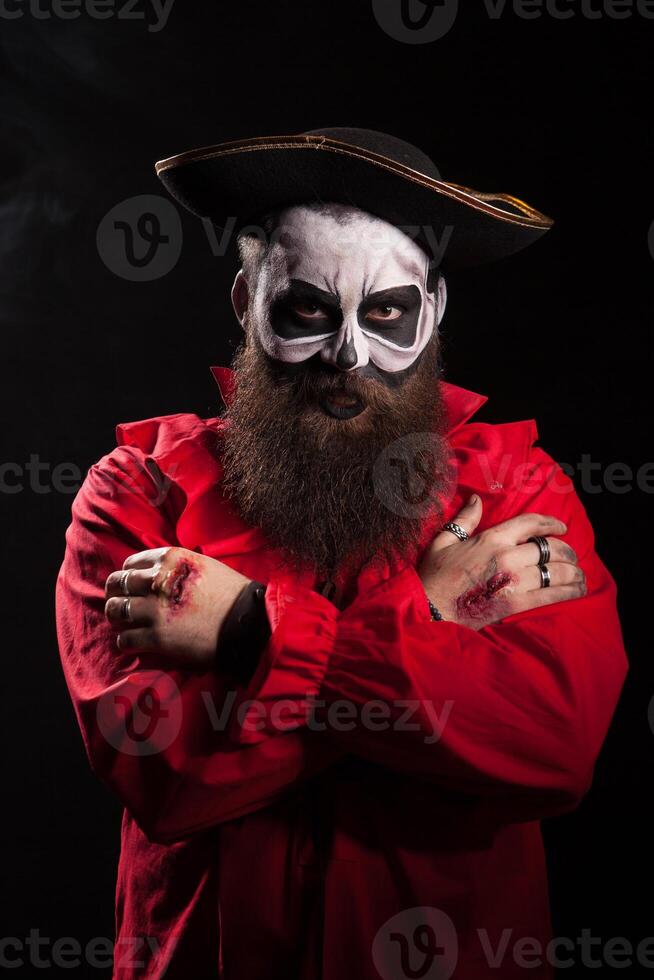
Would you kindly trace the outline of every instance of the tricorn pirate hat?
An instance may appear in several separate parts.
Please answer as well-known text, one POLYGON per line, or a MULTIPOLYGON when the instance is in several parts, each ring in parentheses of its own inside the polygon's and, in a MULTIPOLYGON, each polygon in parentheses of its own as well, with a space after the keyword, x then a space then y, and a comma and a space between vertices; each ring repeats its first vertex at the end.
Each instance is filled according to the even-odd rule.
POLYGON ((442 179, 433 161, 418 148, 398 138, 373 130, 337 127, 320 129, 289 136, 258 137, 226 142, 185 152, 157 162, 155 171, 173 197, 193 214, 210 219, 216 226, 238 232, 271 210, 309 202, 338 202, 357 207, 401 228, 429 249, 444 268, 474 266, 506 257, 537 241, 553 224, 552 220, 510 194, 483 193, 442 179))

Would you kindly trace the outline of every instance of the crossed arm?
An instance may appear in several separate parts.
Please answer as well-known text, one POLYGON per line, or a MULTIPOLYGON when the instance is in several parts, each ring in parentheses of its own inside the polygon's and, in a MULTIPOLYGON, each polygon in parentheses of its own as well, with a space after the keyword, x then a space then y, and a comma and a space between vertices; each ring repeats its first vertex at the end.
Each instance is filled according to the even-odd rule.
MULTIPOLYGON (((297 781, 352 753, 455 790, 476 794, 503 820, 535 819, 573 807, 586 791, 627 670, 616 608, 614 582, 594 550, 592 530, 575 492, 556 495, 568 542, 585 574, 585 592, 574 599, 506 613, 497 622, 463 625, 453 619, 432 623, 425 599, 425 581, 445 608, 456 608, 435 582, 410 565, 357 598, 343 613, 314 591, 273 578, 265 596, 272 633, 251 681, 238 685, 201 659, 207 636, 215 635, 215 622, 204 636, 194 604, 173 606, 168 649, 153 652, 120 639, 105 613, 107 579, 142 551, 164 548, 171 566, 142 564, 136 571, 165 577, 180 558, 174 531, 161 510, 151 505, 147 473, 133 447, 122 447, 91 470, 74 504, 65 557, 57 584, 57 622, 61 656, 91 766, 112 788, 152 840, 170 841, 265 806, 297 781), (179 663, 179 633, 193 665, 179 663), (131 490, 125 491, 125 473, 130 473, 131 490), (160 719, 148 734, 148 718, 160 719)), ((200 580, 224 613, 248 579, 217 561, 218 570, 200 580)), ((523 511, 546 514, 552 505, 545 488, 522 500, 523 511)))

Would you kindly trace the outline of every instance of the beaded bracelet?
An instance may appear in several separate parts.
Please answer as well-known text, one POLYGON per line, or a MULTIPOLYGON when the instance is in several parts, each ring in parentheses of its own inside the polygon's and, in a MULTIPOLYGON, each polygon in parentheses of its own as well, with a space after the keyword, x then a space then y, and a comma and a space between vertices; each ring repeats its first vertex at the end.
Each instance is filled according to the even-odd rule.
POLYGON ((442 616, 436 607, 427 596, 427 600, 431 615, 432 621, 444 621, 442 616))

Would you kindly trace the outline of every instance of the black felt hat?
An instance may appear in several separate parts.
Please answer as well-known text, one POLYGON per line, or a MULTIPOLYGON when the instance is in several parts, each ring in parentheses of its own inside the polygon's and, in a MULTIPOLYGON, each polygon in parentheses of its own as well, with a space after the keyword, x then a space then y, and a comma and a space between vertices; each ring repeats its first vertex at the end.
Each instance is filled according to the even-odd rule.
POLYGON ((444 269, 478 265, 506 257, 537 241, 553 224, 552 220, 516 198, 507 194, 483 193, 442 179, 433 161, 417 147, 393 136, 371 130, 339 127, 322 129, 289 136, 254 137, 196 149, 157 162, 155 171, 173 197, 193 213, 235 233, 273 209, 317 201, 345 203, 371 213, 405 230, 435 255, 444 269))

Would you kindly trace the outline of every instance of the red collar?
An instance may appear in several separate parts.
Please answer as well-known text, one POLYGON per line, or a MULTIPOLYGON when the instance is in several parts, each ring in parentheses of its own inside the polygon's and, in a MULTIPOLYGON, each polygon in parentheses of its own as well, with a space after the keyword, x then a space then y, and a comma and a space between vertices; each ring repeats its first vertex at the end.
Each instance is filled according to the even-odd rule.
MULTIPOLYGON (((448 433, 452 432, 468 421, 487 400, 488 396, 473 392, 445 381, 441 381, 441 388, 450 423, 448 433)), ((224 403, 228 407, 234 395, 236 379, 236 373, 231 367, 213 366, 210 369, 217 384, 224 403)))

